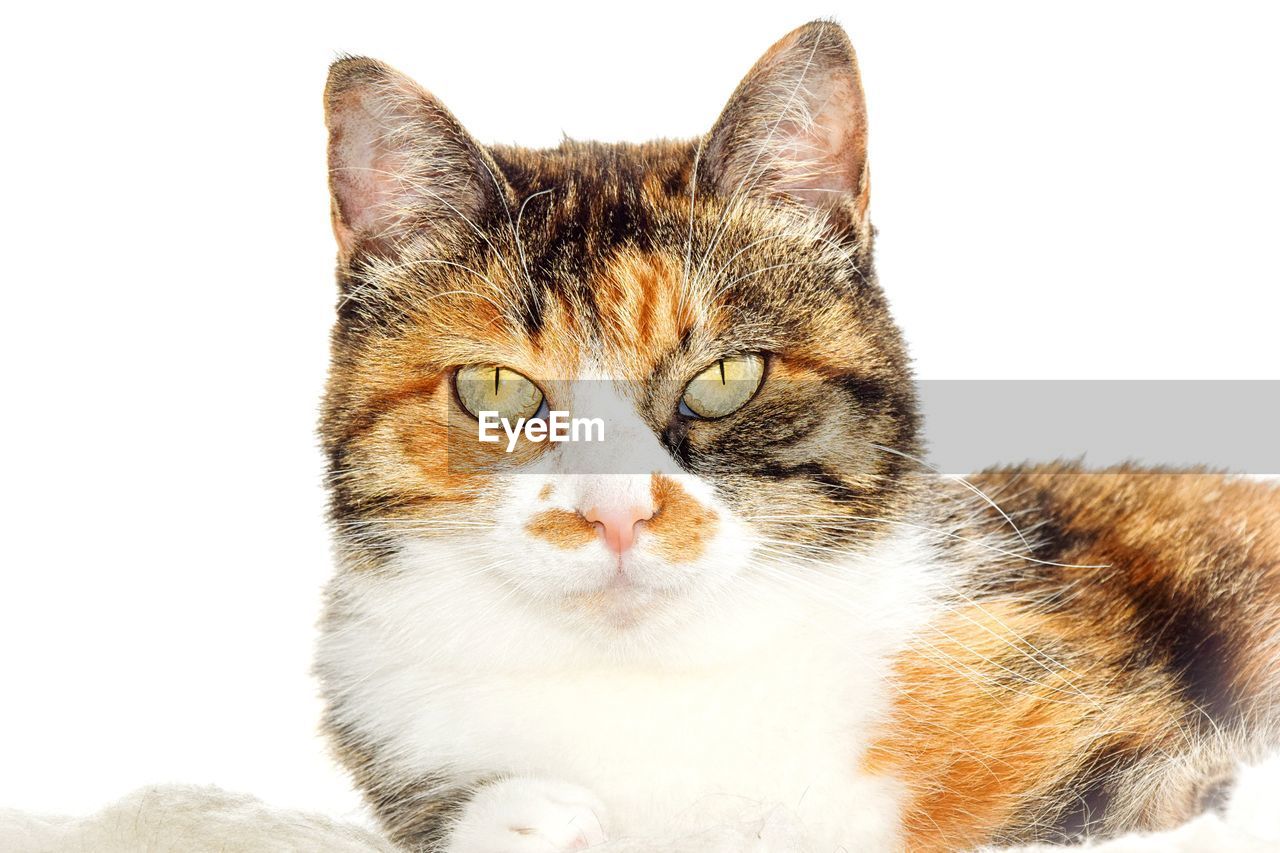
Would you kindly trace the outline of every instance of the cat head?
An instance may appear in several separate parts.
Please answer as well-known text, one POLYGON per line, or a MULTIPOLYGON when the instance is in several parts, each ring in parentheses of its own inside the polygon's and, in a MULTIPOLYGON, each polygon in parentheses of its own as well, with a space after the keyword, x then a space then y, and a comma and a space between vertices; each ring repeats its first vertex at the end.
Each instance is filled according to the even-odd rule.
POLYGON ((436 99, 398 72, 372 59, 344 59, 333 65, 326 92, 333 225, 338 244, 340 295, 322 432, 329 459, 333 517, 347 570, 483 585, 532 616, 605 635, 674 627, 752 576, 799 576, 875 547, 911 501, 907 457, 916 447, 916 415, 907 358, 872 269, 866 110, 853 48, 837 25, 816 21, 783 37, 750 70, 707 135, 697 141, 607 145, 567 141, 547 151, 480 145, 436 99), (554 412, 602 415, 604 442, 480 441, 479 419, 494 411, 513 422, 554 412))

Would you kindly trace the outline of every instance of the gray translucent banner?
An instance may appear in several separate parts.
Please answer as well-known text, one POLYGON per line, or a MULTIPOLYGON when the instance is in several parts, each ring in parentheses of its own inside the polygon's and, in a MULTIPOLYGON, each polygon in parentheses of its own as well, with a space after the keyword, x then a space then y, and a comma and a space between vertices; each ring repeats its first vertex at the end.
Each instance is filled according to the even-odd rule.
POLYGON ((1079 458, 1092 468, 1127 462, 1180 467, 1200 465, 1245 474, 1280 474, 1280 381, 1189 380, 971 381, 920 381, 917 386, 930 462, 948 473, 964 473, 997 464, 1079 458))
MULTIPOLYGON (((1126 462, 1172 467, 1202 466, 1241 474, 1280 475, 1280 381, 1003 381, 937 380, 916 383, 927 463, 945 473, 962 474, 997 465, 1070 459, 1095 468, 1126 462)), ((768 442, 785 453, 789 464, 800 464, 815 453, 830 460, 866 451, 862 415, 885 405, 885 389, 862 407, 857 395, 868 383, 772 381, 767 378, 755 397, 717 426, 700 426, 680 404, 682 387, 602 380, 536 381, 548 409, 602 421, 602 440, 592 428, 590 440, 570 440, 543 446, 493 430, 481 444, 477 419, 454 398, 449 406, 448 466, 456 473, 639 474, 680 470, 659 433, 685 418, 693 429, 712 430, 721 449, 720 463, 729 464, 734 442, 768 442)), ((741 396, 751 398, 754 383, 741 396)))

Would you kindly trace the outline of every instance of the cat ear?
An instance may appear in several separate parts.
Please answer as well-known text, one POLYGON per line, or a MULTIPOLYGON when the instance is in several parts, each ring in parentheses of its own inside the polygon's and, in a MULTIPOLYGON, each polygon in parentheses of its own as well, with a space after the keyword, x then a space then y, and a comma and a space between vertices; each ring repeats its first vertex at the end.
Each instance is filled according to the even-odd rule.
POLYGON ((785 199, 831 216, 840 227, 852 227, 857 233, 868 232, 869 174, 867 164, 867 124, 865 103, 854 51, 844 30, 832 22, 815 21, 796 29, 770 48, 740 83, 705 142, 702 156, 713 190, 730 200, 746 195, 774 200, 785 199))
POLYGON ((380 62, 363 58, 348 58, 334 63, 330 68, 325 96, 333 227, 344 262, 360 247, 391 254, 405 238, 424 233, 446 238, 450 232, 457 234, 493 206, 505 204, 508 189, 495 164, 440 102, 408 78, 380 62))

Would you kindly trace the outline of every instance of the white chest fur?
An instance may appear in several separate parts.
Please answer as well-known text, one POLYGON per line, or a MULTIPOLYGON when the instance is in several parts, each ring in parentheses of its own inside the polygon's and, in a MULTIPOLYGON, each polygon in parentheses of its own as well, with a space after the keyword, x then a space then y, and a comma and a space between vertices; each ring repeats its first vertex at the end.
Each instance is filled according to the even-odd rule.
POLYGON ((593 790, 606 804, 614 834, 652 834, 672 825, 686 812, 696 812, 705 820, 727 819, 740 810, 783 805, 811 818, 815 828, 843 812, 852 812, 868 791, 856 769, 866 730, 879 707, 845 689, 851 673, 816 659, 811 650, 780 648, 772 660, 681 672, 588 670, 486 679, 465 679, 439 686, 434 703, 414 724, 410 737, 424 759, 482 773, 493 769, 572 781, 593 790))
POLYGON ((882 599, 882 583, 868 583, 858 604, 847 600, 847 587, 808 587, 805 596, 750 597, 729 619, 709 614, 701 627, 683 632, 681 643, 720 648, 714 653, 661 656, 592 655, 574 647, 582 639, 543 626, 518 604, 451 588, 445 577, 428 584, 420 572, 376 580, 357 578, 342 583, 345 616, 322 642, 320 661, 330 697, 342 720, 373 739, 393 745, 395 772, 420 775, 444 769, 465 780, 496 774, 520 774, 564 780, 589 788, 605 803, 611 835, 654 835, 681 824, 728 820, 782 806, 801 816, 814 850, 837 849, 839 844, 890 850, 895 842, 896 784, 859 772, 860 758, 885 707, 887 657, 908 638, 927 610, 926 565, 899 559, 893 567, 895 595, 882 599))

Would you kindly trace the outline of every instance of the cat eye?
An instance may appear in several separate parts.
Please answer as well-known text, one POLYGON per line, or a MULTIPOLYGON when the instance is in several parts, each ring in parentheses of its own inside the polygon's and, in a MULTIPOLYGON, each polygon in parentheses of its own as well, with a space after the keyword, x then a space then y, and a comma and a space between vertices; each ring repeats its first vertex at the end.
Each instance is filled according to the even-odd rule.
POLYGON ((757 353, 722 358, 694 377, 686 387, 680 405, 681 413, 708 419, 724 417, 738 410, 751 400, 762 382, 764 371, 764 358, 757 353))
POLYGON ((498 417, 514 422, 521 418, 530 418, 538 412, 542 405, 544 395, 537 385, 523 375, 507 367, 488 365, 473 365, 459 368, 455 375, 455 385, 459 399, 472 416, 479 418, 481 412, 498 412, 498 417))

